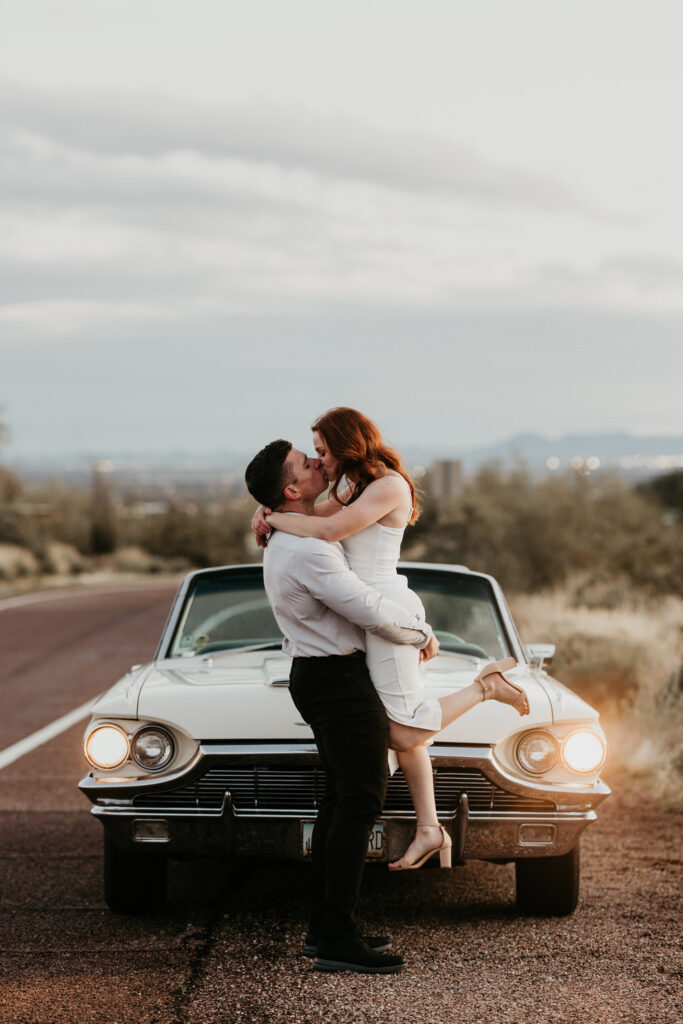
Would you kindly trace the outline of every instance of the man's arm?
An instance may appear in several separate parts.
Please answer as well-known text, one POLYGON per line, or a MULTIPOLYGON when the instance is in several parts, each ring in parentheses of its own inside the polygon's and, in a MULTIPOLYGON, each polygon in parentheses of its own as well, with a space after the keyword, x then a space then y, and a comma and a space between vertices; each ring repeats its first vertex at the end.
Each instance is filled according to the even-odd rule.
POLYGON ((350 570, 338 546, 325 542, 311 539, 299 549, 297 567, 300 580, 314 597, 349 621, 394 643, 415 646, 421 649, 427 647, 433 636, 431 627, 421 618, 362 582, 358 576, 350 570))

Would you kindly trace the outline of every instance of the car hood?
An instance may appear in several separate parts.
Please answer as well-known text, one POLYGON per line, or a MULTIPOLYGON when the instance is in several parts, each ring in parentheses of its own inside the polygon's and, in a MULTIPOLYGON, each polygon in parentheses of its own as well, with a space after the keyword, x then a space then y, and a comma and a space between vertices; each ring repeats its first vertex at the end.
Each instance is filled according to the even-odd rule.
MULTIPOLYGON (((292 702, 287 685, 291 660, 280 652, 253 652, 221 653, 210 661, 194 658, 159 661, 145 673, 138 691, 137 715, 140 719, 157 721, 179 726, 196 739, 244 741, 255 740, 306 740, 313 736, 292 702)), ((518 675, 517 682, 527 691, 531 714, 522 718, 513 708, 492 701, 478 704, 437 735, 440 742, 494 744, 512 732, 534 725, 548 724, 558 720, 597 718, 597 713, 570 691, 544 674, 533 673, 525 668, 518 675)), ((423 667, 426 696, 437 698, 470 685, 481 666, 446 655, 441 655, 423 667)))

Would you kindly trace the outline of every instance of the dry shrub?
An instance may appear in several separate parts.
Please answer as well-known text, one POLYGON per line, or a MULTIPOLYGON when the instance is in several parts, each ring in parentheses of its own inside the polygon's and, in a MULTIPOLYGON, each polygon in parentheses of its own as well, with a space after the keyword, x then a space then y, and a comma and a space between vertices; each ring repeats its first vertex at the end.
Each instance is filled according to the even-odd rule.
POLYGON ((39 576, 40 572, 40 564, 37 558, 31 551, 14 544, 0 544, 0 580, 11 581, 21 577, 39 576))
POLYGON ((0 501, 3 506, 19 499, 22 491, 22 484, 18 477, 4 466, 0 465, 0 501))
POLYGON ((117 550, 111 558, 111 567, 119 572, 145 574, 162 572, 166 567, 163 559, 153 555, 139 547, 129 546, 117 550))
POLYGON ((558 648, 550 671, 598 709, 609 741, 607 774, 613 784, 626 777, 669 806, 683 805, 683 599, 671 596, 656 601, 640 592, 623 588, 621 607, 586 607, 576 603, 586 580, 575 579, 565 589, 515 597, 510 601, 524 642, 553 642, 558 648))
POLYGON ((197 505, 190 511, 186 508, 170 506, 165 514, 146 524, 141 532, 139 541, 142 547, 156 555, 174 558, 181 558, 198 567, 241 563, 249 560, 246 540, 255 505, 252 499, 245 497, 197 505))
POLYGON ((526 594, 563 585, 576 571, 601 572, 608 578, 623 577, 632 586, 648 590, 651 594, 672 593, 683 596, 683 525, 654 499, 634 490, 620 477, 610 473, 586 476, 575 472, 536 479, 522 466, 509 473, 496 464, 486 466, 465 482, 457 499, 440 503, 426 495, 424 515, 406 538, 406 546, 422 545, 424 561, 459 563, 495 575, 506 589, 526 594))
POLYGON ((51 541, 46 543, 42 556, 42 564, 45 572, 61 576, 74 575, 84 572, 89 566, 88 560, 72 545, 57 541, 51 541))

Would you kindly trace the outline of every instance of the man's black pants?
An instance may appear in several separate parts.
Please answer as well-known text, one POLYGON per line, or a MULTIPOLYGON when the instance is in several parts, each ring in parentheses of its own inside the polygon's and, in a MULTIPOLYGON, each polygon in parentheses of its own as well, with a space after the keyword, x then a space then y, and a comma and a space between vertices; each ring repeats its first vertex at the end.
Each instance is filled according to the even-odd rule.
POLYGON ((382 811, 387 783, 387 753, 389 725, 384 708, 369 677, 363 652, 356 652, 352 655, 293 659, 290 677, 290 693, 302 717, 312 728, 326 778, 326 792, 318 813, 312 840, 312 911, 309 932, 322 943, 356 935, 356 912, 370 829, 382 811))

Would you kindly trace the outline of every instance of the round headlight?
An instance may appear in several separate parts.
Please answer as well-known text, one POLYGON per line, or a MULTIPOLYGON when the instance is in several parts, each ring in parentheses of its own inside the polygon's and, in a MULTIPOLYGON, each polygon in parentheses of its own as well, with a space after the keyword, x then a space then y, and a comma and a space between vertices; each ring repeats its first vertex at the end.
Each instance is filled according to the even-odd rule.
POLYGON ((548 733, 540 731, 525 733, 518 743, 516 752, 517 760, 525 771, 535 774, 547 773, 555 764, 558 756, 558 746, 554 738, 548 733))
POLYGON ((152 771, 159 770, 166 766, 173 757, 174 747, 171 736, 164 730, 159 728, 146 728, 138 733, 135 737, 132 744, 132 753, 137 763, 144 768, 152 771))
POLYGON ((604 742, 598 734, 587 730, 580 730, 572 733, 565 738, 562 748, 562 756, 565 763, 571 770, 581 773, 587 773, 597 771, 602 765, 605 758, 606 750, 604 742))
POLYGON ((129 757, 129 745, 127 736, 122 729, 114 725, 107 724, 95 728, 88 736, 85 743, 85 754, 89 762, 95 767, 101 769, 112 769, 120 766, 129 757))

